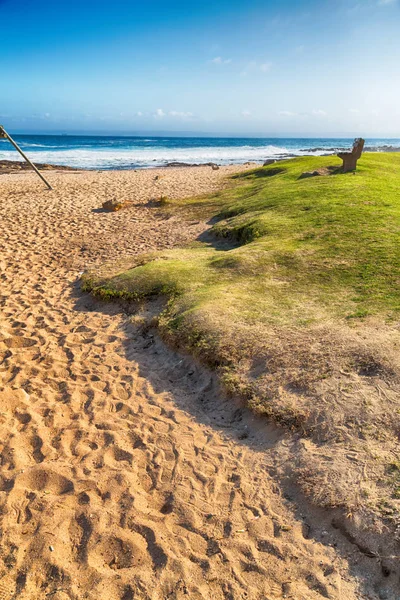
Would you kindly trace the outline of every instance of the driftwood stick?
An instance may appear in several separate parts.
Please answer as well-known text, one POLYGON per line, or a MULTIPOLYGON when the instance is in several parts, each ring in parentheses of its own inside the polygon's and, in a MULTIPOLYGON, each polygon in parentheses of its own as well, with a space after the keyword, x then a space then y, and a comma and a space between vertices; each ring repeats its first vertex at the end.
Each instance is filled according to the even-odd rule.
POLYGON ((53 190, 51 186, 37 168, 24 153, 19 147, 17 144, 10 136, 0 124, 0 138, 2 137, 8 139, 8 140, 20 154, 37 174, 42 180, 45 183, 49 190, 53 190))

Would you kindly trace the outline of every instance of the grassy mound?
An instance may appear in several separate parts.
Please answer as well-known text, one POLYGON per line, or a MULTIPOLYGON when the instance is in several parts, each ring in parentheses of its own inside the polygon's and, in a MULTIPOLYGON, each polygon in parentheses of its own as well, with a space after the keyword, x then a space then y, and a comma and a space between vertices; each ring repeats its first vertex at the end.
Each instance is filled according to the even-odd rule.
POLYGON ((188 213, 202 207, 218 218, 211 231, 218 237, 230 240, 235 247, 223 252, 205 245, 190 249, 169 251, 152 261, 115 278, 109 288, 123 289, 137 298, 161 292, 190 297, 190 309, 214 309, 228 300, 233 319, 240 318, 265 322, 305 324, 320 318, 321 311, 336 317, 354 318, 384 312, 389 316, 400 310, 400 297, 398 286, 400 271, 399 219, 400 215, 400 155, 371 154, 365 155, 356 174, 335 174, 298 180, 301 172, 332 164, 332 157, 295 159, 236 176, 238 185, 212 198, 185 203, 188 213))
POLYGON ((325 506, 367 506, 397 519, 400 493, 393 472, 398 435, 397 417, 400 407, 397 385, 400 371, 397 349, 400 339, 397 323, 400 309, 400 154, 364 154, 355 174, 327 168, 341 165, 336 157, 306 157, 283 162, 235 176, 233 186, 207 198, 168 202, 168 210, 179 211, 191 218, 200 216, 211 218, 209 235, 187 247, 150 255, 123 272, 85 274, 85 287, 104 297, 145 298, 156 295, 166 295, 170 301, 159 319, 160 330, 165 337, 192 350, 205 362, 217 368, 228 391, 240 393, 253 408, 309 438, 296 454, 295 464, 304 489, 325 506), (361 486, 360 474, 366 463, 374 465, 374 478, 361 486), (321 487, 321 477, 327 465, 336 472, 330 483, 321 487), (300 178, 302 172, 322 169, 324 176, 300 178), (350 451, 356 456, 348 469, 350 451))

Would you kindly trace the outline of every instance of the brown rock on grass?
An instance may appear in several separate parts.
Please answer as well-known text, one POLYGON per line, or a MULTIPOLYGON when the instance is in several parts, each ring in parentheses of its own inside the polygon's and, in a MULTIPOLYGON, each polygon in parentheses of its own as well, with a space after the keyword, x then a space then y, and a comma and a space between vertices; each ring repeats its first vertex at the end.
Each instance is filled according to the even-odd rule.
POLYGON ((324 167, 317 169, 313 171, 307 171, 302 173, 299 177, 299 179, 303 179, 313 177, 321 176, 325 176, 333 174, 339 170, 336 166, 331 166, 329 167, 324 167))

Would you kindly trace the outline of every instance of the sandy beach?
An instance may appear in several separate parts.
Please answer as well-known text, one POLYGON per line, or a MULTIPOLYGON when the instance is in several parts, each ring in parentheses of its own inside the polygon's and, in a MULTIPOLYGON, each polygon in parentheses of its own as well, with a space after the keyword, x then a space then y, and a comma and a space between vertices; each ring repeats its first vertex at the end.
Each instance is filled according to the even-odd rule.
MULTIPOLYGON (((32 172, 9 173, 0 177, 1 278, 0 351, 0 423, 2 457, 0 487, 0 600, 50 598, 54 600, 208 599, 221 600, 292 598, 306 600, 367 598, 369 561, 330 524, 330 517, 306 504, 300 506, 295 492, 288 492, 274 476, 274 455, 285 446, 285 436, 222 395, 212 374, 190 359, 167 348, 154 332, 139 327, 133 308, 101 303, 80 291, 79 274, 93 265, 183 243, 196 238, 207 226, 202 221, 182 222, 178 217, 162 218, 151 202, 161 197, 182 198, 216 190, 226 183, 226 176, 249 166, 214 169, 207 167, 115 172, 47 172, 54 191, 48 192, 32 172), (110 197, 133 202, 130 207, 117 213, 102 212, 101 204, 110 197)), ((138 314, 151 314, 151 307, 143 306, 138 314)))

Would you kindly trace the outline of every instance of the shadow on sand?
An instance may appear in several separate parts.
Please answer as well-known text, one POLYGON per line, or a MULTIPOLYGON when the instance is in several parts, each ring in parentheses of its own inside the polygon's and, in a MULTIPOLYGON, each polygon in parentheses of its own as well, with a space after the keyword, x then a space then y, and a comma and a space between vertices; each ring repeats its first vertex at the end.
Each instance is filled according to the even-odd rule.
POLYGON ((121 331, 124 336, 123 347, 126 359, 139 367, 139 375, 147 380, 157 394, 167 393, 177 408, 192 416, 199 423, 213 429, 232 443, 246 446, 255 452, 264 454, 266 470, 272 478, 278 494, 282 495, 297 521, 301 522, 305 537, 327 546, 335 547, 337 552, 349 561, 350 573, 359 579, 361 588, 367 595, 388 581, 388 576, 384 574, 382 564, 378 557, 370 555, 346 534, 345 528, 340 525, 345 519, 341 509, 327 510, 316 507, 301 493, 293 480, 288 478, 284 461, 294 456, 300 436, 285 431, 267 422, 266 418, 254 415, 237 399, 226 396, 218 382, 217 376, 183 351, 177 351, 167 346, 160 338, 155 327, 140 327, 132 321, 132 316, 140 313, 148 322, 164 308, 166 299, 157 299, 140 306, 122 301, 107 303, 81 291, 80 282, 76 281, 71 291, 75 304, 74 310, 81 312, 96 312, 111 316, 122 315, 121 331), (370 574, 369 580, 365 579, 365 572, 370 574))

